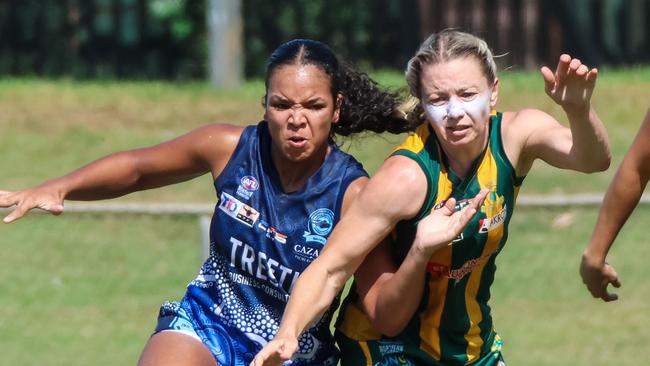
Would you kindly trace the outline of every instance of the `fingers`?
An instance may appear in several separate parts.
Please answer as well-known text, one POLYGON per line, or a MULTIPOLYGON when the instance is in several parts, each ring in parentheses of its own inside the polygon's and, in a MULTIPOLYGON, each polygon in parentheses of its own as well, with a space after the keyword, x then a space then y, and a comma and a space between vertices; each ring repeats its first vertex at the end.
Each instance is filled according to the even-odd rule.
POLYGON ((293 355, 295 348, 290 346, 287 342, 275 340, 270 342, 260 350, 251 363, 250 366, 261 366, 282 365, 283 362, 289 360, 293 355))
POLYGON ((471 205, 478 210, 478 209, 483 203, 488 194, 489 194, 490 190, 486 188, 482 188, 479 192, 471 201, 471 205))
POLYGON ((564 77, 568 72, 570 64, 572 61, 572 57, 567 54, 562 54, 559 59, 558 64, 556 69, 556 73, 555 73, 557 77, 564 77))
POLYGON ((3 218, 3 222, 7 224, 11 223, 23 217, 26 213, 35 208, 41 209, 56 215, 60 215, 64 210, 63 203, 55 199, 50 198, 42 199, 35 199, 24 191, 14 192, 0 191, 0 207, 10 207, 15 206, 13 211, 3 218))
POLYGON ((602 297, 601 295, 601 299, 606 302, 610 302, 613 301, 618 300, 618 295, 614 293, 610 293, 609 291, 604 291, 604 293, 602 297))
POLYGON ((545 90, 547 94, 551 94, 554 91, 556 82, 555 78, 555 74, 547 67, 545 66, 540 69, 540 71, 543 77, 545 85, 545 90))
POLYGON ((617 273, 612 266, 606 263, 602 269, 602 277, 601 282, 597 284, 596 288, 590 290, 592 294, 595 298, 601 298, 603 301, 608 302, 614 301, 618 299, 618 294, 608 291, 608 285, 610 284, 616 288, 621 288, 621 283, 617 273))
POLYGON ((445 209, 444 213, 448 216, 453 214, 455 211, 456 203, 456 199, 452 197, 448 198, 445 203, 443 208, 445 209))
POLYGON ((17 200, 12 195, 13 192, 7 191, 0 191, 0 207, 7 208, 5 207, 10 207, 16 204, 17 200))
POLYGON ((23 217, 25 214, 27 210, 22 207, 23 206, 19 206, 3 219, 3 223, 7 224, 11 223, 23 217))

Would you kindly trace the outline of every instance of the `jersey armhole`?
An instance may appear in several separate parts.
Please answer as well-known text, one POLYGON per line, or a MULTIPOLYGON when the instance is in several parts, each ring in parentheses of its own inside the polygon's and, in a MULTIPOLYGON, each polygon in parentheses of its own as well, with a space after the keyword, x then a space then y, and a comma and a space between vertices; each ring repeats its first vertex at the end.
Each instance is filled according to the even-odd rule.
POLYGON ((412 151, 404 149, 397 149, 390 156, 400 155, 414 160, 422 170, 425 175, 427 183, 426 197, 421 207, 416 215, 411 220, 417 222, 427 215, 432 208, 435 202, 435 197, 437 194, 437 185, 433 185, 433 181, 437 181, 437 172, 433 172, 436 176, 432 178, 431 170, 424 160, 417 154, 412 151))
POLYGON ((505 148, 503 143, 501 130, 502 126, 502 112, 497 112, 495 116, 491 116, 491 127, 492 131, 491 144, 492 145, 496 144, 496 148, 491 151, 498 151, 498 157, 507 168, 510 172, 510 174, 513 178, 513 184, 517 187, 521 186, 526 176, 517 176, 516 171, 513 165, 509 159, 505 151, 505 148))

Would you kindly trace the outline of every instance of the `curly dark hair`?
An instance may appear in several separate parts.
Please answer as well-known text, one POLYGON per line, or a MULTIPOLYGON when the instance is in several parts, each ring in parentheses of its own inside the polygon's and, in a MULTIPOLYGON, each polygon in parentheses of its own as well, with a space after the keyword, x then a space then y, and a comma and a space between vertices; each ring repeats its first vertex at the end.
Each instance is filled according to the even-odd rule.
POLYGON ((338 124, 332 124, 331 137, 335 134, 344 136, 365 131, 397 133, 411 131, 416 127, 413 122, 407 120, 405 114, 399 108, 403 100, 399 93, 381 89, 366 73, 355 70, 351 65, 340 61, 332 50, 322 42, 306 39, 295 39, 281 45, 271 54, 267 67, 265 85, 268 90, 269 79, 275 69, 285 65, 313 65, 318 67, 330 77, 331 83, 331 90, 334 101, 339 93, 343 96, 338 124))

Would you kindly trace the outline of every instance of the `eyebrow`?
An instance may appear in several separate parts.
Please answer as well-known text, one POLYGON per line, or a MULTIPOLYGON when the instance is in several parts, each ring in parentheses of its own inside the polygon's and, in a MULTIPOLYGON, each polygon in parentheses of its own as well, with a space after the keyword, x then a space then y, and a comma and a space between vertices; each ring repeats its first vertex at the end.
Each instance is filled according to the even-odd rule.
MULTIPOLYGON (((284 102, 297 103, 285 97, 280 95, 271 95, 269 98, 270 101, 282 101, 284 102)), ((300 101, 301 105, 303 103, 312 103, 325 102, 327 101, 323 98, 319 96, 316 96, 301 102, 300 101)))

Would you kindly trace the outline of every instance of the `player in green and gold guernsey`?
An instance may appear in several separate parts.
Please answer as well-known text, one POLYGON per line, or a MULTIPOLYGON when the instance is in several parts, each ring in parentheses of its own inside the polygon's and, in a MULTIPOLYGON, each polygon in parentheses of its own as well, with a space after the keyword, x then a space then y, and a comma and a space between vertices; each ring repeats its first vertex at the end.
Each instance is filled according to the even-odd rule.
MULTIPOLYGON (((439 365, 434 360, 445 360, 445 364, 465 364, 478 360, 482 354, 492 353, 486 364, 494 364, 500 360, 500 339, 493 330, 488 302, 490 295, 489 289, 494 277, 496 255, 506 242, 508 226, 523 177, 517 176, 504 151, 501 136, 501 112, 490 116, 488 144, 464 179, 448 167, 449 163, 430 124, 424 124, 391 154, 407 157, 414 160, 424 172, 430 194, 415 218, 399 222, 393 233, 394 248, 390 251, 381 247, 375 250, 357 272, 357 285, 365 289, 381 278, 383 273, 394 271, 394 267, 381 261, 399 263, 403 261, 413 240, 419 220, 432 210, 440 206, 450 197, 454 197, 458 207, 462 207, 468 198, 472 198, 483 188, 491 189, 481 209, 473 220, 453 243, 433 253, 425 267, 428 280, 423 290, 402 294, 398 308, 405 297, 422 298, 416 312, 422 316, 411 317, 403 331, 393 337, 384 337, 373 326, 354 287, 346 300, 338 323, 337 340, 344 356, 343 365, 361 365, 374 364, 379 360, 384 360, 384 364, 422 364, 439 365)), ((386 333, 395 333, 389 329, 386 333)))
POLYGON ((610 163, 609 143, 604 127, 589 103, 598 72, 563 54, 554 73, 546 67, 541 70, 548 95, 566 111, 569 128, 540 110, 526 109, 516 112, 494 113, 498 96, 498 81, 492 53, 484 41, 470 34, 448 30, 429 36, 409 63, 406 76, 412 95, 419 100, 413 115, 424 123, 387 159, 331 233, 326 248, 297 281, 276 336, 256 357, 254 365, 277 364, 291 357, 297 346, 297 337, 325 311, 348 277, 355 273, 355 286, 340 313, 337 336, 342 352, 342 365, 471 365, 490 366, 503 364, 500 339, 493 328, 488 302, 495 273, 495 258, 504 245, 519 186, 537 158, 555 167, 586 172, 604 171, 610 163), (455 207, 477 207, 477 213, 462 231, 456 229, 447 212, 455 207), (448 242, 440 241, 446 229, 447 235, 448 242), (382 240, 392 233, 393 240, 382 240))

